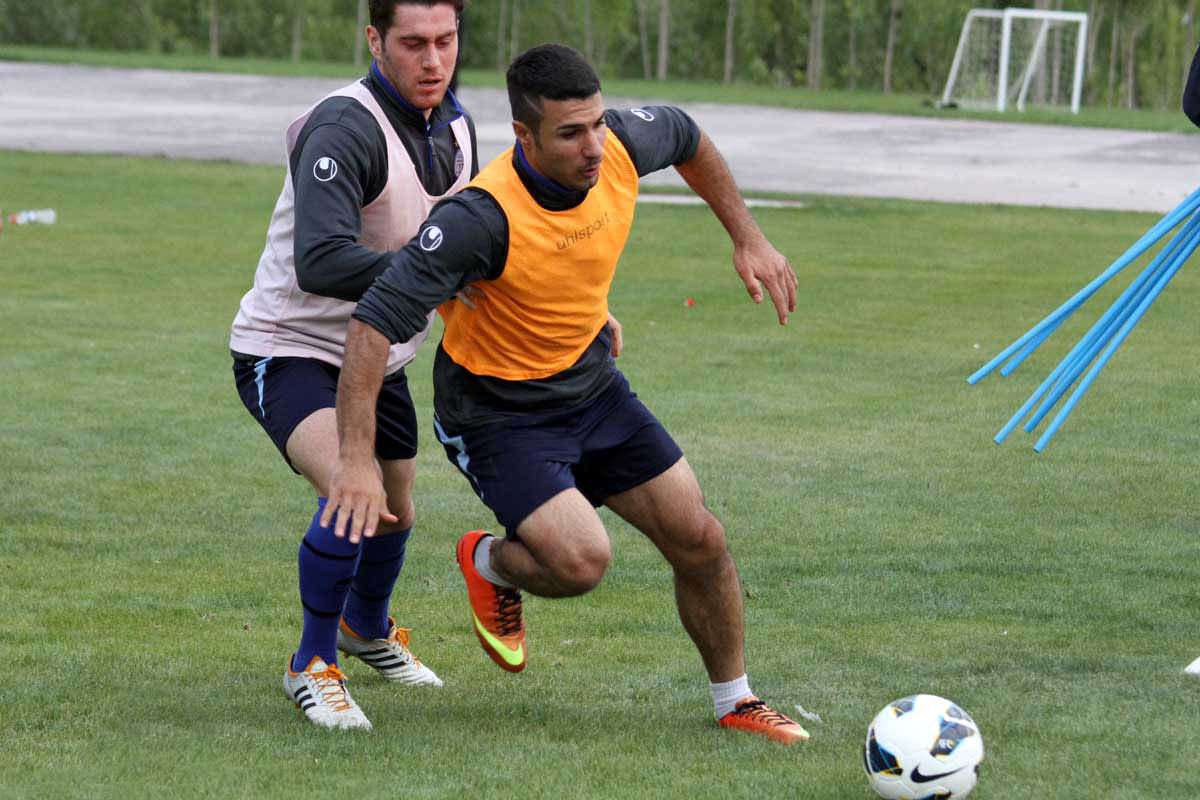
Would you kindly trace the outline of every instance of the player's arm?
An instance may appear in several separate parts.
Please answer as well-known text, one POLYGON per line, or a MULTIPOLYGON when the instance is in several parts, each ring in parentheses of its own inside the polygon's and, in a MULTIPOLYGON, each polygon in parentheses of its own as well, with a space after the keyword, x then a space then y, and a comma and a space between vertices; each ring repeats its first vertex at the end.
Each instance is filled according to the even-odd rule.
POLYGON ((627 148, 640 176, 673 165, 688 184, 709 206, 728 232, 734 246, 734 265, 754 303, 762 302, 764 285, 775 306, 780 324, 786 324, 788 313, 794 311, 798 280, 787 259, 771 245, 745 206, 729 168, 711 140, 686 113, 669 105, 606 113, 606 122, 627 148))
POLYGON ((376 414, 377 399, 387 365, 390 344, 385 336, 361 321, 352 319, 348 325, 343 365, 338 381, 336 410, 339 447, 339 455, 330 484, 329 495, 320 522, 323 527, 328 527, 336 512, 335 536, 349 536, 351 542, 357 542, 364 536, 373 537, 379 519, 396 523, 397 517, 389 512, 380 469, 375 458, 376 414))
POLYGON ((1200 126, 1200 48, 1194 57, 1185 89, 1182 103, 1184 112, 1195 125, 1200 126))
POLYGON ((370 112, 349 98, 332 98, 319 105, 302 130, 290 160, 295 203, 294 259, 298 285, 305 292, 350 301, 357 301, 375 279, 388 265, 387 254, 369 249, 358 242, 361 231, 361 210, 382 192, 387 182, 387 150, 383 135, 370 112))
POLYGON ((694 156, 676 168, 687 183, 710 207, 726 229, 734 245, 734 266, 754 303, 762 303, 764 285, 775 305, 780 325, 787 325, 788 313, 795 310, 798 279, 788 261, 766 238, 746 207, 727 164, 709 137, 701 132, 701 140, 694 156))
POLYGON ((429 311, 453 297, 469 281, 497 278, 507 258, 508 237, 507 223, 497 203, 483 191, 469 189, 437 205, 416 237, 400 250, 389 255, 390 264, 360 300, 347 329, 346 347, 337 390, 336 411, 340 449, 321 522, 324 527, 335 521, 335 535, 355 541, 374 535, 380 517, 392 521, 374 451, 377 397, 385 374, 390 344, 409 340, 425 327, 429 311))

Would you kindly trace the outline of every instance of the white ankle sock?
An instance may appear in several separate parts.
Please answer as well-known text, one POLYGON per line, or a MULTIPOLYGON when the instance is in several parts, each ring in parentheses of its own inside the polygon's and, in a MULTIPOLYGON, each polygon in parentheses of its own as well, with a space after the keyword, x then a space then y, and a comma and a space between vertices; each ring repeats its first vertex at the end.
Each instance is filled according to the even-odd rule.
POLYGON ((480 539, 476 546, 473 557, 475 567, 482 577, 496 585, 509 588, 515 588, 512 584, 506 581, 491 568, 490 557, 491 549, 497 540, 494 536, 489 535, 480 539))
POLYGON ((716 715, 718 719, 733 711, 737 702, 753 695, 749 687, 747 674, 732 681, 720 683, 710 683, 710 690, 712 694, 716 715))

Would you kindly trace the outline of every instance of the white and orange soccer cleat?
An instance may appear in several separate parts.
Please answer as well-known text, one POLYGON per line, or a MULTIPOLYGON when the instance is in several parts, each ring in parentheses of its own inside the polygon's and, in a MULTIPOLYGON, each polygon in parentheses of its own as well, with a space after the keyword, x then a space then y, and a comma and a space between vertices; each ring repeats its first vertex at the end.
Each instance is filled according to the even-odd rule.
POLYGON ((303 671, 297 672, 292 670, 290 660, 283 679, 284 690, 287 695, 312 723, 330 729, 359 729, 370 730, 373 726, 345 688, 345 675, 334 665, 329 665, 318 656, 314 656, 303 671))
POLYGON ((408 648, 410 640, 410 630, 396 626, 394 619, 389 617, 389 635, 382 639, 365 639, 360 637, 342 620, 338 628, 337 648, 342 652, 357 658, 373 668, 384 678, 402 685, 442 687, 444 683, 435 673, 414 656, 408 648))

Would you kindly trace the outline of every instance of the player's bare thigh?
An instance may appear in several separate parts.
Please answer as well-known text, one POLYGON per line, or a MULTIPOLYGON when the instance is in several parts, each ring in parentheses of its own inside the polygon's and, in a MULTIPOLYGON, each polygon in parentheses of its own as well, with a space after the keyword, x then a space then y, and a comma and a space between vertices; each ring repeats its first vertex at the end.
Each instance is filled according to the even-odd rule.
POLYGON ((517 535, 544 576, 555 584, 559 594, 566 596, 581 594, 595 587, 603 576, 611 560, 611 544, 602 522, 589 501, 577 489, 569 488, 552 497, 536 509, 518 525, 517 535))
MULTIPOLYGON (((338 455, 338 440, 335 408, 322 408, 309 415, 293 431, 286 444, 288 457, 293 465, 309 482, 320 497, 326 497, 338 455)), ((381 522, 380 531, 405 529, 412 525, 414 514, 412 491, 415 473, 415 459, 401 459, 380 462, 389 510, 400 518, 399 523, 389 525, 381 522)))
POLYGON ((413 487, 415 476, 415 459, 380 460, 384 486, 387 495, 389 511, 398 517, 398 522, 391 524, 381 521, 379 529, 380 533, 410 528, 413 524, 415 513, 413 497, 413 487))
POLYGON ((696 560, 703 562, 724 553, 726 546, 723 526, 705 505, 703 495, 695 475, 686 459, 682 457, 664 472, 640 485, 606 499, 605 504, 652 540, 671 564, 682 567, 696 560))

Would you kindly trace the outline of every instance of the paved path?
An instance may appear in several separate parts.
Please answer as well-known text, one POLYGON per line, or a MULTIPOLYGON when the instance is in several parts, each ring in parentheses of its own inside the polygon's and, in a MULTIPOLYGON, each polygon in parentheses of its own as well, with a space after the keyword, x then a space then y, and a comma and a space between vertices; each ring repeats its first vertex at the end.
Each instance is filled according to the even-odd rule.
MULTIPOLYGON (((742 187, 772 191, 1166 212, 1200 183, 1200 136, 1003 123, 696 104, 682 104, 721 147, 742 187)), ((114 153, 283 164, 282 132, 288 122, 324 93, 346 82, 338 79, 288 78, 0 62, 0 148, 44 151, 114 153)), ((506 97, 501 91, 464 88, 460 97, 476 118, 483 161, 512 143, 506 97)), ((646 179, 650 185, 683 185, 671 170, 646 179)), ((611 107, 651 103, 649 99, 608 98, 611 107)))

